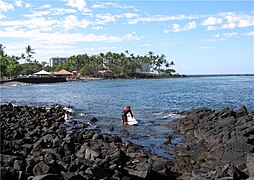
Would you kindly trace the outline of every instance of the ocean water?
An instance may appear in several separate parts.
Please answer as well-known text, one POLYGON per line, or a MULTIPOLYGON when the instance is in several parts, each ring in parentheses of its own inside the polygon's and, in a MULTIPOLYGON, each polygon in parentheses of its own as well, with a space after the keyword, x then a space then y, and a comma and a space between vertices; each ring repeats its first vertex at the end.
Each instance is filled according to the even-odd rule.
MULTIPOLYGON (((86 122, 92 117, 96 117, 99 120, 94 125, 101 128, 103 132, 108 133, 117 134, 125 140, 129 140, 147 147, 147 150, 165 157, 172 158, 164 153, 164 149, 172 149, 172 147, 163 143, 167 140, 168 133, 174 135, 174 131, 169 128, 168 125, 181 117, 176 112, 198 108, 205 107, 217 110, 221 110, 227 107, 230 107, 236 110, 241 106, 246 106, 249 111, 254 111, 254 76, 230 76, 228 77, 213 77, 191 78, 159 79, 137 80, 109 80, 87 81, 81 81, 51 84, 40 84, 9 86, 0 86, 0 91, 1 103, 7 103, 34 105, 51 105, 58 104, 70 107, 74 110, 73 118, 86 122), (136 118, 139 122, 139 126, 121 126, 121 112, 125 105, 130 105, 136 118), (106 128, 113 126, 115 130, 111 132, 106 128)), ((177 137, 173 139, 173 143, 181 143, 181 139, 177 137)))

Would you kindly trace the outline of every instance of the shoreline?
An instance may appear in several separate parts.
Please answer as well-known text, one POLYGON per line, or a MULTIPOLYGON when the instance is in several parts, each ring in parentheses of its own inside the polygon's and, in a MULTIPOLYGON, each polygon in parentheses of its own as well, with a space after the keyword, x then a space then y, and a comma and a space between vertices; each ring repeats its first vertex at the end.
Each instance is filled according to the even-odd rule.
POLYGON ((245 179, 253 180, 254 178, 254 112, 250 112, 243 106, 235 111, 229 107, 222 110, 217 111, 206 108, 200 108, 181 113, 186 116, 175 123, 169 126, 176 131, 178 135, 184 139, 185 143, 174 148, 177 151, 172 154, 178 161, 179 163, 171 169, 176 171, 180 169, 184 172, 180 179, 245 179))
MULTIPOLYGON (((207 179, 234 178, 245 179, 254 177, 254 167, 251 162, 254 160, 254 112, 248 112, 246 108, 242 107, 235 111, 229 108, 219 111, 203 108, 195 109, 181 113, 184 117, 168 125, 176 131, 175 136, 180 137, 185 141, 181 144, 171 144, 172 137, 170 134, 165 144, 173 146, 173 150, 166 150, 168 154, 175 158, 173 161, 144 151, 144 147, 134 144, 130 141, 123 141, 119 136, 110 134, 103 134, 98 128, 88 129, 89 124, 84 123, 74 120, 67 123, 63 116, 66 112, 64 107, 59 105, 49 106, 33 106, 2 104, 1 107, 1 176, 5 179, 11 178, 17 179, 18 174, 23 177, 39 178, 43 176, 45 178, 55 177, 57 179, 66 178, 107 178, 120 179, 124 178, 137 179, 175 179, 179 180, 190 179, 207 179), (67 131, 68 123, 74 124, 73 130, 67 131), (244 151, 237 150, 237 147, 245 147, 244 151), (230 151, 225 149, 230 148, 235 148, 230 151), (229 151, 234 155, 227 154, 229 151), (230 136, 226 136, 229 132, 230 136), (241 146, 237 146, 240 142, 241 146)), ((95 117, 91 119, 96 120, 95 117)))
MULTIPOLYGON (((102 134, 98 128, 92 129, 87 128, 89 124, 82 123, 75 120, 67 123, 65 116, 67 112, 63 106, 52 106, 44 107, 26 106, 7 104, 2 104, 1 109, 1 179, 19 179, 20 176, 23 179, 46 179, 50 178, 61 179, 69 179, 73 178, 86 179, 102 179, 106 178, 117 179, 175 179, 177 174, 170 170, 173 161, 151 154, 147 154, 140 145, 136 145, 129 141, 124 141, 116 135, 102 134), (74 129, 67 131, 68 123, 75 125, 74 129)), ((92 117, 91 121, 97 119, 92 117)))
MULTIPOLYGON (((40 83, 51 83, 70 82, 81 81, 100 80, 133 80, 152 79, 161 79, 180 78, 197 78, 216 77, 237 77, 235 76, 249 77, 254 76, 254 74, 204 74, 199 75, 181 75, 163 76, 157 76, 141 77, 87 77, 80 77, 80 79, 74 80, 62 80, 63 79, 57 78, 52 78, 55 79, 60 79, 60 80, 52 80, 46 81, 44 80, 41 82, 42 81, 30 80, 34 78, 25 78, 24 82, 18 81, 16 81, 20 79, 1 79, 0 82, 0 86, 6 84, 14 82, 37 84, 40 83)), ((35 78, 36 79, 46 79, 48 78, 35 78)), ((50 78, 49 79, 53 79, 51 78, 50 78)))

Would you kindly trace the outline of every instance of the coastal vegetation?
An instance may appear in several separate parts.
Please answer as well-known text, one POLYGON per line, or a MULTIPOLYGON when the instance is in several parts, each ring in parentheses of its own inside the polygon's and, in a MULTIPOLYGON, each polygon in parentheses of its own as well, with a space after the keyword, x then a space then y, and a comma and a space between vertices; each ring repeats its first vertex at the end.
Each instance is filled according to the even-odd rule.
POLYGON ((23 53, 19 56, 7 55, 4 51, 5 47, 0 43, 0 58, 1 62, 0 67, 0 77, 15 77, 20 74, 27 75, 31 74, 38 71, 42 69, 52 72, 57 71, 64 69, 68 71, 77 71, 80 76, 84 76, 118 78, 128 78, 151 77, 168 77, 179 76, 173 68, 174 64, 175 65, 173 61, 169 62, 166 60, 166 56, 164 54, 158 55, 154 54, 151 50, 148 54, 142 56, 140 55, 135 55, 127 50, 122 53, 115 53, 110 51, 106 53, 101 53, 97 55, 80 54, 71 56, 68 61, 63 64, 56 66, 51 67, 45 62, 41 62, 41 63, 34 59, 33 55, 35 52, 29 44, 25 49, 25 53, 23 53))

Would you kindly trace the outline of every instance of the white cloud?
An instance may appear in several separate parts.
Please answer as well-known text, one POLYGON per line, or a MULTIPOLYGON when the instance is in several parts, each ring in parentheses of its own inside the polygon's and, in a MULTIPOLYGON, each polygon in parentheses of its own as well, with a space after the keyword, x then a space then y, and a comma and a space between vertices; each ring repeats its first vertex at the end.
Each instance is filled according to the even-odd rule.
POLYGON ((207 26, 207 30, 209 31, 216 30, 218 28, 215 26, 207 26))
POLYGON ((94 26, 96 27, 92 27, 92 29, 96 30, 100 30, 104 28, 101 26, 94 26))
POLYGON ((92 8, 97 9, 102 8, 106 8, 105 4, 94 4, 92 7, 92 8))
POLYGON ((175 32, 179 32, 181 27, 179 24, 172 24, 171 27, 172 27, 172 31, 175 32))
POLYGON ((139 15, 135 13, 124 13, 123 16, 125 16, 127 18, 132 18, 140 16, 139 15))
POLYGON ((70 6, 76 8, 80 11, 85 12, 89 12, 91 11, 86 8, 86 4, 85 0, 68 0, 67 6, 70 6))
POLYGON ((217 35, 214 35, 211 37, 218 38, 220 37, 220 34, 215 34, 217 35))
POLYGON ((220 24, 224 21, 220 18, 219 18, 211 16, 212 17, 209 17, 205 20, 203 21, 202 25, 206 26, 217 25, 215 24, 220 24))
POLYGON ((31 4, 30 3, 26 3, 25 6, 27 8, 31 8, 31 4))
POLYGON ((139 44, 141 45, 137 45, 140 47, 151 47, 151 44, 139 44))
POLYGON ((34 17, 40 17, 48 15, 52 12, 50 11, 36 11, 32 12, 32 14, 26 14, 23 16, 31 18, 34 17))
POLYGON ((102 14, 96 14, 96 18, 97 18, 94 22, 94 24, 104 25, 111 22, 116 22, 121 18, 125 18, 130 19, 136 17, 138 17, 138 14, 134 13, 126 13, 113 15, 110 13, 104 13, 102 14))
POLYGON ((243 33, 243 35, 247 36, 254 37, 254 31, 250 31, 252 32, 243 33))
POLYGON ((192 21, 188 23, 184 26, 182 28, 180 24, 172 24, 170 28, 171 29, 165 30, 163 31, 166 33, 171 32, 175 32, 188 31, 196 28, 197 27, 196 22, 192 21))
POLYGON ((237 36, 238 33, 236 32, 231 32, 229 33, 223 33, 223 36, 226 38, 230 38, 236 36, 237 36))
POLYGON ((236 28, 236 24, 234 23, 227 23, 229 24, 225 24, 221 27, 224 29, 232 29, 236 28))
POLYGON ((64 19, 62 23, 61 23, 64 29, 65 28, 67 30, 74 28, 76 25, 77 27, 78 22, 78 18, 76 16, 72 15, 71 15, 69 16, 68 16, 64 19))
POLYGON ((78 12, 76 10, 72 9, 57 8, 53 8, 52 11, 51 15, 61 15, 74 13, 78 12))
POLYGON ((77 16, 71 15, 67 16, 60 24, 62 24, 59 26, 62 26, 66 29, 64 30, 69 30, 77 27, 80 28, 87 28, 87 27, 90 23, 89 21, 85 19, 79 20, 77 16))
POLYGON ((246 19, 240 20, 238 26, 239 27, 245 27, 254 26, 254 18, 252 19, 247 19, 249 20, 246 19))
POLYGON ((15 0, 15 2, 16 6, 21 7, 22 7, 22 2, 23 4, 22 0, 15 0))
POLYGON ((2 11, 6 12, 10 10, 14 10, 14 6, 12 4, 3 2, 4 1, 0 0, 0 11, 2 11))
POLYGON ((238 33, 236 32, 227 32, 229 33, 217 34, 213 35, 212 38, 203 40, 201 41, 208 42, 213 42, 224 41, 231 38, 238 36, 238 33))
POLYGON ((6 16, 0 13, 0 19, 2 19, 6 18, 6 16))
POLYGON ((197 16, 178 15, 174 16, 156 15, 152 15, 154 16, 144 17, 138 17, 135 19, 129 20, 128 23, 131 24, 136 24, 140 22, 144 23, 147 22, 161 22, 177 20, 187 20, 196 19, 199 17, 197 16))
POLYGON ((43 17, 35 17, 37 18, 32 18, 28 20, 24 21, 20 20, 12 21, 0 21, 0 26, 2 26, 8 28, 20 28, 22 30, 32 30, 47 31, 51 31, 53 27, 57 26, 59 23, 59 21, 57 20, 50 20, 43 17))
POLYGON ((237 13, 239 14, 232 12, 225 12, 218 14, 225 19, 226 19, 228 23, 233 23, 238 21, 242 19, 242 17, 243 19, 245 15, 241 14, 237 13))
MULTIPOLYGON (((70 43, 70 44, 74 43, 85 42, 113 42, 130 41, 134 41, 142 39, 143 37, 135 35, 135 33, 132 33, 123 35, 115 36, 107 34, 103 34, 99 35, 90 33, 89 34, 75 33, 69 33, 57 32, 51 33, 47 32, 42 32, 38 29, 28 30, 20 30, 12 29, 12 31, 9 30, 7 31, 4 30, 0 31, 0 38, 17 38, 28 39, 29 41, 33 41, 38 43, 51 44, 66 44, 70 43)), ((76 20, 74 17, 74 21, 76 20)))
POLYGON ((47 9, 51 8, 51 5, 50 4, 46 4, 44 5, 37 9, 47 9))
POLYGON ((93 4, 92 8, 97 9, 113 8, 122 9, 134 9, 135 12, 137 10, 132 6, 130 6, 123 4, 112 2, 99 2, 95 4, 93 4))
POLYGON ((104 14, 96 14, 96 18, 98 18, 95 23, 96 24, 104 25, 105 24, 111 22, 116 22, 118 17, 119 16, 113 15, 109 14, 111 13, 106 13, 104 14))
POLYGON ((203 26, 207 26, 207 30, 209 31, 211 30, 230 29, 241 28, 245 27, 249 27, 254 26, 254 16, 251 14, 250 14, 243 12, 222 12, 215 15, 210 16, 206 19, 204 20, 202 24, 203 26))

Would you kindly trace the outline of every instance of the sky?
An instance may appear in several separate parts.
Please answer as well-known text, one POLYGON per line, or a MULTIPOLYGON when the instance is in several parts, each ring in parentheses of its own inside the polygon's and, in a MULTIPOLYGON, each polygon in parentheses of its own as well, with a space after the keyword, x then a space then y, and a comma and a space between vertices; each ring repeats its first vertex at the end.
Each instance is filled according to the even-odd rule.
POLYGON ((204 1, 198 0, 194 1, 188 0, 163 0, 159 1, 155 0, 108 0, 47 0, 43 1, 39 0, 0 0, 0 43, 4 44, 6 54, 20 56, 21 53, 25 53, 25 47, 30 45, 35 53, 33 57, 40 62, 44 61, 48 62, 50 57, 69 57, 73 55, 84 54, 95 55, 101 53, 105 53, 109 51, 117 53, 125 52, 127 50, 135 55, 146 55, 150 51, 157 55, 164 54, 169 62, 173 61, 175 64, 174 69, 181 74, 254 74, 254 1, 223 0, 204 1))

